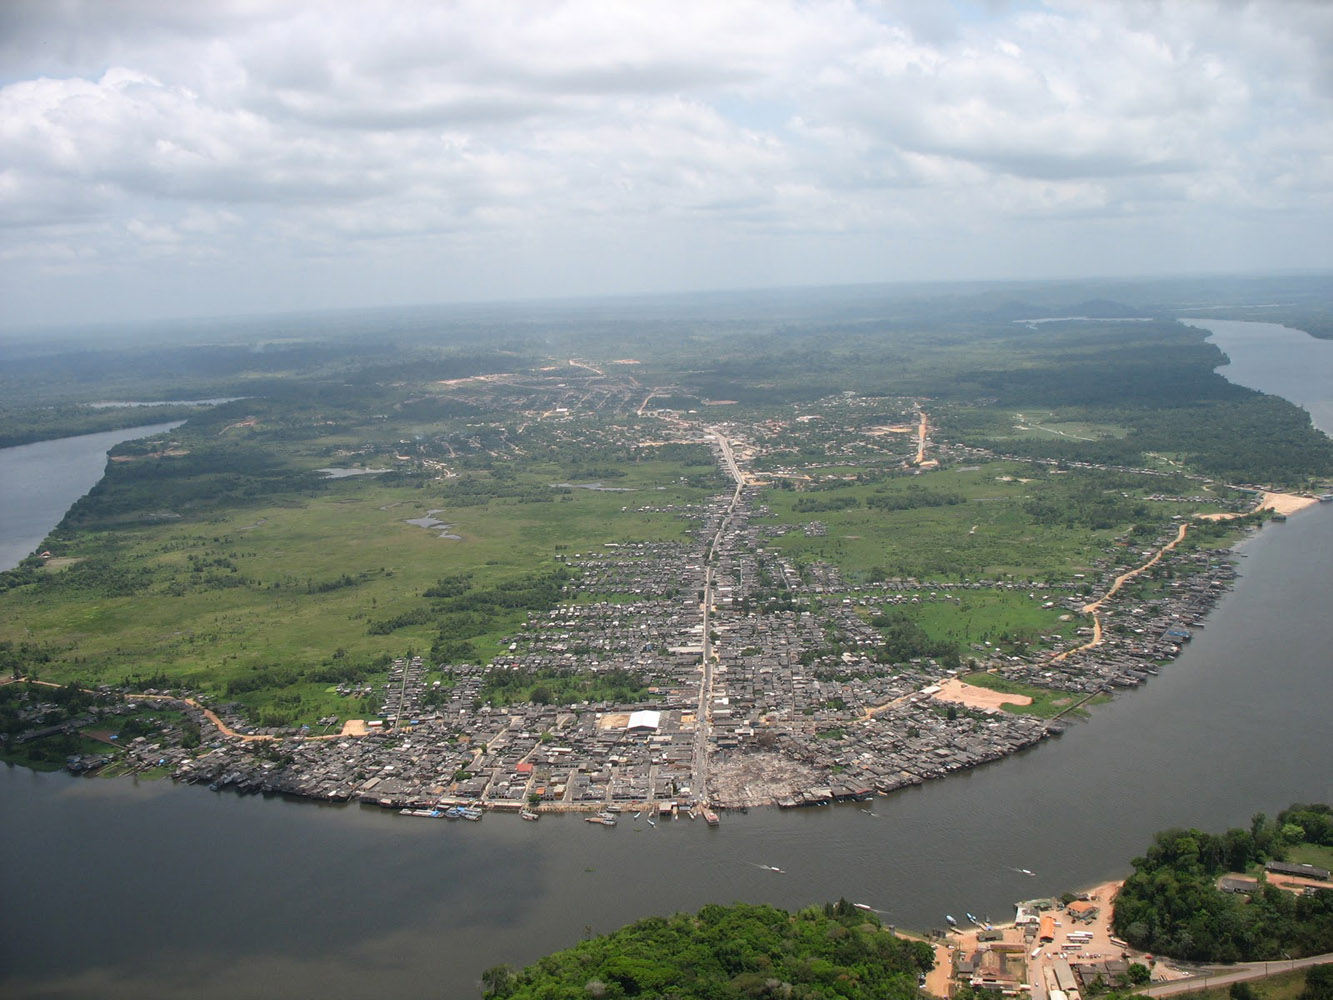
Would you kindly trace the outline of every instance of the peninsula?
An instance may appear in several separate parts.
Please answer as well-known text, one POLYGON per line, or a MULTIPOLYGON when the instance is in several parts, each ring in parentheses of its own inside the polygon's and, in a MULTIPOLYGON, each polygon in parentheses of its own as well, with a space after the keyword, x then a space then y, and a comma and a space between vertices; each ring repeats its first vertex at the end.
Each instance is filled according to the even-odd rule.
POLYGON ((619 809, 716 819, 715 809, 808 806, 890 792, 997 759, 1045 740, 1117 688, 1140 685, 1171 662, 1235 574, 1227 547, 1244 532, 1313 504, 1333 466, 1333 447, 1291 405, 1221 382, 1200 332, 1177 324, 1044 324, 1036 331, 968 320, 969 346, 892 327, 877 334, 877 349, 914 360, 866 366, 861 337, 831 337, 820 378, 807 377, 811 356, 759 355, 741 364, 727 339, 702 339, 692 370, 654 341, 530 357, 441 353, 333 391, 322 373, 206 388, 236 396, 168 434, 116 448, 103 482, 73 508, 42 550, 3 577, 6 682, 0 689, 7 757, 84 772, 162 774, 207 787, 368 803, 424 817, 583 810, 612 818, 619 809), (1190 404, 1142 395, 1143 365, 1122 352, 1131 337, 1190 404), (1089 360, 1050 362, 1056 347, 1080 342, 1089 360), (1287 435, 1279 448, 1260 436, 1276 425, 1287 435), (978 353, 994 368, 983 395, 978 353))

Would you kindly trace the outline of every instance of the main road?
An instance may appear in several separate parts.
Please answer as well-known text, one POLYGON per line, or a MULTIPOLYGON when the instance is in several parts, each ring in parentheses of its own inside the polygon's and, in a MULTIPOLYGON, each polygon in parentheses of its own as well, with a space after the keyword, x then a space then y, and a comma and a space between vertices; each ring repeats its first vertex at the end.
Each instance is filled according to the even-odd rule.
POLYGON ((713 561, 741 501, 744 479, 738 466, 730 443, 725 434, 716 428, 708 428, 708 433, 719 445, 724 467, 736 484, 727 508, 707 546, 704 565, 704 582, 702 598, 702 655, 701 678, 696 716, 691 787, 691 795, 698 803, 708 804, 708 754, 711 731, 711 710, 714 672, 713 667, 714 657, 711 638, 711 617, 714 601, 713 561))

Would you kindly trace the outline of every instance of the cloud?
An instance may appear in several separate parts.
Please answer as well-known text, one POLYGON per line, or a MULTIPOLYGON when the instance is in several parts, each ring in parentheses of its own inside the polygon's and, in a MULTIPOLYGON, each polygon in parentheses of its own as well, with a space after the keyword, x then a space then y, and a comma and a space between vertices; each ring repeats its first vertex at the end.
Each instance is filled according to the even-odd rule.
MULTIPOLYGON (((206 0, 194 3, 15 0, 0 7, 0 224, 8 260, 31 260, 17 286, 46 274, 53 228, 83 234, 89 254, 133 278, 136 254, 145 262, 144 285, 164 272, 164 248, 181 268, 201 260, 275 269, 365 254, 368 267, 423 254, 447 272, 482 245, 513 278, 514 292, 546 292, 523 246, 564 246, 566 272, 585 270, 584 292, 611 270, 607 247, 616 245, 618 282, 660 288, 662 267, 626 274, 627 246, 659 261, 663 246, 730 245, 736 282, 754 282, 760 260, 807 261, 807 280, 950 275, 951 258, 901 252, 909 234, 950 246, 968 239, 974 270, 990 248, 995 271, 1049 267, 1050 256, 1014 257, 1015 226, 1032 246, 1060 219, 1093 231, 1099 219, 1143 226, 1164 246, 1183 238, 1184 226, 1227 227, 1226 218, 1309 217, 1311 263, 1329 265, 1333 8, 1319 2, 1093 2, 934 4, 840 0, 683 0, 669 5, 589 0, 405 0, 382 6, 351 0, 206 0), (845 244, 801 245, 815 233, 845 244)), ((1084 270, 1121 270, 1144 261, 1089 253, 1084 270)), ((1236 265, 1261 266, 1274 246, 1260 240, 1236 265)), ((415 298, 467 293, 432 285, 415 298)), ((67 288, 71 263, 61 261, 58 281, 67 288)))

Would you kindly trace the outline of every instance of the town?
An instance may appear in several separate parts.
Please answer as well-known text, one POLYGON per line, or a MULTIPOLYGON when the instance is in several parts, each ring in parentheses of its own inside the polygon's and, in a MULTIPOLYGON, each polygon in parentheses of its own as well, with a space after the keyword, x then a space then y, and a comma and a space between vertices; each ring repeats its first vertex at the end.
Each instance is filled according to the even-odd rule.
MULTIPOLYGON (((323 730, 256 728, 235 705, 153 690, 125 695, 129 703, 181 710, 202 738, 184 742, 172 724, 67 763, 82 773, 118 759, 118 770, 151 770, 222 791, 281 793, 328 801, 357 801, 422 817, 478 818, 486 812, 587 811, 609 823, 627 807, 663 818, 769 805, 790 808, 869 798, 999 759, 1059 734, 1086 702, 1147 679, 1175 656, 1235 575, 1226 549, 1170 550, 1186 535, 1187 514, 1177 516, 1154 537, 1125 539, 1116 554, 1070 580, 885 578, 849 583, 831 561, 796 563, 772 543, 787 532, 820 539, 828 529, 818 517, 775 524, 763 490, 777 481, 805 481, 854 454, 922 476, 941 466, 994 461, 1003 457, 933 440, 930 419, 918 400, 893 400, 893 420, 852 435, 834 422, 865 402, 846 395, 795 421, 702 422, 694 411, 652 410, 653 444, 706 445, 731 487, 700 504, 655 505, 626 490, 626 513, 665 513, 688 521, 690 542, 607 541, 597 550, 559 553, 569 577, 563 604, 529 615, 501 655, 484 664, 434 665, 415 654, 396 659, 382 685, 353 692, 378 709, 370 719, 321 719, 323 730), (974 642, 967 666, 928 654, 886 663, 880 622, 899 609, 944 604, 989 590, 1059 613, 1072 628, 1025 649, 974 642), (645 694, 631 702, 489 704, 480 698, 488 677, 555 674, 637 677, 645 694), (1170 579, 1149 598, 1116 598, 1128 561, 1150 565, 1170 556, 1170 579), (1004 682, 1051 691, 1059 710, 1043 715, 1015 712, 1033 699, 1004 693, 1004 682), (792 465, 786 455, 813 451, 803 435, 834 459, 792 465), (964 683, 961 675, 994 677, 995 689, 964 683)), ((527 407, 534 421, 564 422, 611 407, 646 407, 655 394, 629 378, 597 391, 565 388, 527 407)), ((1247 504, 1202 492, 1191 496, 1154 496, 1194 515, 1205 504, 1220 518, 1239 516, 1247 504)), ((551 393, 551 382, 486 377, 458 380, 458 389, 502 396, 516 388, 551 393)), ((474 437, 420 449, 415 461, 439 469, 461 448, 487 446, 474 437)), ((29 726, 17 741, 62 728, 29 726)), ((43 719, 42 705, 32 705, 26 718, 43 719)))

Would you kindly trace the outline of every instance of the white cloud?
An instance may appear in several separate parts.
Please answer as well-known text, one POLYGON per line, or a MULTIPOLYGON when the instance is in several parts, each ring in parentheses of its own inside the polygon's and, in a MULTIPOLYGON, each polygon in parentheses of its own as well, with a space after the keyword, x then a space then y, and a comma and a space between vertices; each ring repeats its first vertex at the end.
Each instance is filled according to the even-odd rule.
MULTIPOLYGON (((77 281, 79 261, 112 262, 125 286, 143 295, 206 260, 216 279, 195 275, 194 308, 236 300, 226 282, 258 268, 279 276, 285 269, 316 276, 291 283, 293 307, 322 287, 311 260, 341 260, 400 273, 469 274, 485 266, 504 273, 506 294, 544 294, 553 290, 536 249, 560 254, 560 291, 610 291, 670 286, 675 279, 714 284, 1036 274, 1056 263, 1070 273, 1069 246, 1051 247, 1051 227, 1084 232, 1084 256, 1072 265, 1088 273, 1196 265, 1174 253, 1147 260, 1125 250, 1127 225, 1142 233, 1142 245, 1188 246, 1187 232, 1231 232, 1242 215, 1249 243, 1208 249, 1214 267, 1220 253, 1236 267, 1331 266, 1333 7, 1296 0, 1167 4, 1052 0, 1044 6, 857 3, 852 0, 680 0, 671 4, 600 0, 224 0, 169 5, 140 0, 13 0, 0 6, 0 238, 8 264, 0 294, 36 314, 77 281), (704 257, 698 247, 727 247, 705 276, 670 253, 704 257), (1308 238, 1299 252, 1290 245, 1292 219, 1304 219, 1308 238), (1262 238, 1264 217, 1282 240, 1262 238), (77 256, 51 248, 86 244, 77 256)), ((477 280, 434 281, 415 290, 394 284, 407 299, 476 296, 477 280)), ((340 294, 357 295, 345 272, 337 274, 340 294)))

